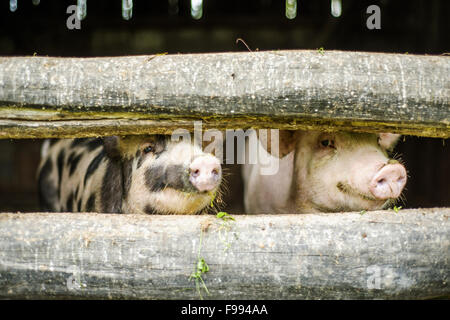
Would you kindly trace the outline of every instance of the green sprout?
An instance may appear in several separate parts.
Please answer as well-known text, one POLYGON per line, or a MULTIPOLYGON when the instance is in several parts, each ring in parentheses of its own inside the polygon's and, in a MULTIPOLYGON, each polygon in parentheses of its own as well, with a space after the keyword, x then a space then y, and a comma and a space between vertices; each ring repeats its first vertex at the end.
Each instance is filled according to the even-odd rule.
POLYGON ((169 52, 165 52, 161 53, 158 53, 148 58, 147 61, 148 62, 152 60, 157 57, 167 55, 168 53, 169 52))
POLYGON ((201 232, 199 248, 197 261, 194 268, 194 272, 190 275, 189 280, 195 279, 196 288, 201 300, 203 300, 203 297, 201 293, 201 289, 200 284, 201 284, 203 288, 208 295, 210 294, 206 286, 202 277, 202 275, 208 272, 209 271, 209 267, 203 257, 201 257, 201 253, 203 234, 203 229, 201 232))
POLYGON ((325 48, 321 47, 317 49, 317 52, 322 55, 324 55, 324 49, 325 48))
POLYGON ((224 251, 226 251, 231 247, 231 243, 229 240, 229 231, 230 231, 232 227, 231 222, 235 221, 234 217, 225 212, 218 212, 216 216, 218 219, 222 220, 221 224, 217 230, 219 235, 219 239, 221 240, 224 245, 224 251))
POLYGON ((402 206, 396 207, 398 206, 394 206, 393 209, 395 213, 398 213, 402 208, 402 206))
POLYGON ((360 215, 363 215, 367 213, 367 211, 365 210, 361 210, 360 213, 360 215))
POLYGON ((216 216, 218 218, 223 220, 224 221, 228 221, 230 220, 235 221, 235 220, 232 216, 225 212, 218 212, 216 216))
POLYGON ((213 203, 216 197, 216 192, 209 192, 209 194, 211 198, 210 202, 210 206, 213 207, 213 203))
MULTIPOLYGON (((202 287, 208 295, 211 295, 203 279, 203 275, 207 273, 210 269, 204 258, 201 255, 202 246, 204 229, 202 227, 201 231, 197 259, 195 264, 193 273, 189 276, 189 280, 195 280, 196 288, 201 300, 203 300, 203 296, 201 291, 202 287)), ((222 221, 218 229, 219 235, 220 240, 225 244, 225 252, 232 244, 226 240, 228 240, 228 232, 231 228, 230 222, 235 221, 234 217, 225 212, 218 212, 216 217, 222 221), (225 230, 225 236, 221 233, 225 230)), ((215 197, 215 193, 213 194, 211 193, 212 200, 211 201, 211 207, 215 197)))

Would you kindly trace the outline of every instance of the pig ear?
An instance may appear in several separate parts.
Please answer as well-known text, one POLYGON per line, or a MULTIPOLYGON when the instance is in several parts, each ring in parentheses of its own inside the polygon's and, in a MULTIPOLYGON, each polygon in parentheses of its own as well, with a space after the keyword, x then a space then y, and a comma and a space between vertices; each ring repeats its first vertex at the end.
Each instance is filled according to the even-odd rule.
POLYGON ((388 150, 393 150, 393 149, 397 143, 401 135, 400 134, 384 133, 380 133, 378 136, 379 140, 378 141, 380 146, 385 149, 388 150))
POLYGON ((121 156, 119 145, 120 139, 118 136, 108 136, 110 137, 105 137, 103 138, 104 148, 106 153, 109 158, 114 159, 119 159, 121 156))
POLYGON ((295 135, 296 131, 284 130, 278 130, 279 146, 278 155, 277 150, 273 149, 271 142, 271 138, 272 130, 266 130, 267 134, 260 134, 260 130, 257 130, 259 140, 266 151, 274 156, 281 158, 285 156, 295 149, 295 135))

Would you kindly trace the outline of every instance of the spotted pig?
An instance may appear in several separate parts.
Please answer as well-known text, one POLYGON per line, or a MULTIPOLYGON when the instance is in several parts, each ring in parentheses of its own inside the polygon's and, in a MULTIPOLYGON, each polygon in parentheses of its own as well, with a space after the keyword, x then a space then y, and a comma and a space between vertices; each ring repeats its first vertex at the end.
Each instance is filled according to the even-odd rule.
POLYGON ((43 144, 41 152, 42 159, 38 171, 39 194, 42 210, 51 211, 123 213, 165 214, 195 214, 201 212, 208 207, 218 191, 222 178, 221 162, 214 156, 203 152, 199 146, 183 141, 172 141, 170 136, 159 135, 149 136, 118 137, 71 139, 56 139, 46 140, 43 144))

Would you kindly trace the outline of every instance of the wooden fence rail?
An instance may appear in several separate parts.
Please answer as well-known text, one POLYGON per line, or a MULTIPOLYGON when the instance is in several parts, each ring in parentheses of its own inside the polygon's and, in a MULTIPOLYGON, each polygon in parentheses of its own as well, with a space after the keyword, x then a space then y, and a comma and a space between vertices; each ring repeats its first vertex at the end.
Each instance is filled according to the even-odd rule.
POLYGON ((450 297, 450 221, 450 209, 437 208, 394 211, 378 211, 363 213, 349 213, 293 215, 235 216, 235 221, 226 222, 213 216, 160 216, 101 214, 38 213, 22 214, 0 213, 0 298, 59 298, 200 299, 194 279, 189 279, 199 258, 203 258, 210 269, 202 277, 210 295, 200 286, 202 297, 209 299, 369 299, 377 298, 404 299, 450 297))
POLYGON ((384 131, 432 137, 450 138, 450 57, 331 51, 269 51, 261 52, 138 56, 93 58, 15 57, 0 57, 0 138, 66 137, 101 136, 113 134, 133 134, 169 132, 175 128, 193 129, 192 120, 202 118, 205 128, 259 128, 266 127, 292 129, 318 128, 329 130, 350 130, 374 132, 384 131))

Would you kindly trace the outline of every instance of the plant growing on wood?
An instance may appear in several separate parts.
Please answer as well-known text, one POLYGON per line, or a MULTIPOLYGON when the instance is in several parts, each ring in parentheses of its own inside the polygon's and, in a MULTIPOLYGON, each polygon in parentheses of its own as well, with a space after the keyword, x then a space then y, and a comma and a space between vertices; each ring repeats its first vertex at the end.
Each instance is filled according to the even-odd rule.
POLYGON ((216 197, 216 192, 209 192, 209 194, 211 198, 210 202, 210 206, 213 207, 214 205, 214 201, 216 197))
POLYGON ((208 295, 210 294, 206 286, 202 277, 202 275, 208 272, 209 271, 209 267, 203 257, 201 257, 202 242, 203 236, 203 229, 201 229, 200 241, 199 244, 198 255, 196 263, 194 268, 194 272, 190 275, 189 280, 193 279, 195 280, 196 288, 201 300, 203 300, 203 295, 202 297, 200 285, 201 284, 203 288, 208 295))
POLYGON ((164 52, 162 53, 158 53, 154 55, 147 59, 147 63, 148 62, 152 60, 157 57, 167 55, 168 53, 169 52, 164 52))
POLYGON ((231 246, 231 242, 229 240, 229 230, 230 232, 232 225, 230 224, 236 220, 232 217, 232 216, 225 212, 218 212, 216 216, 217 218, 222 220, 217 231, 218 231, 219 235, 219 238, 225 246, 224 251, 228 250, 231 246))
POLYGON ((232 216, 225 212, 218 212, 217 214, 217 218, 222 219, 224 221, 235 221, 235 220, 232 216))
MULTIPOLYGON (((201 231, 198 252, 197 258, 194 269, 194 272, 190 275, 189 280, 195 279, 196 289, 202 301, 203 297, 201 291, 201 286, 209 296, 210 293, 202 277, 203 275, 207 273, 210 269, 204 258, 201 255, 203 236, 204 233, 207 229, 210 224, 209 222, 206 226, 202 226, 201 231)), ((228 232, 231 228, 230 222, 235 221, 235 220, 232 216, 225 212, 220 212, 215 216, 222 221, 218 228, 219 236, 220 240, 225 244, 224 252, 231 246, 231 242, 228 241, 228 232), (225 230, 225 239, 223 236, 221 231, 225 230)), ((216 194, 211 194, 211 207, 214 200, 216 194)))

